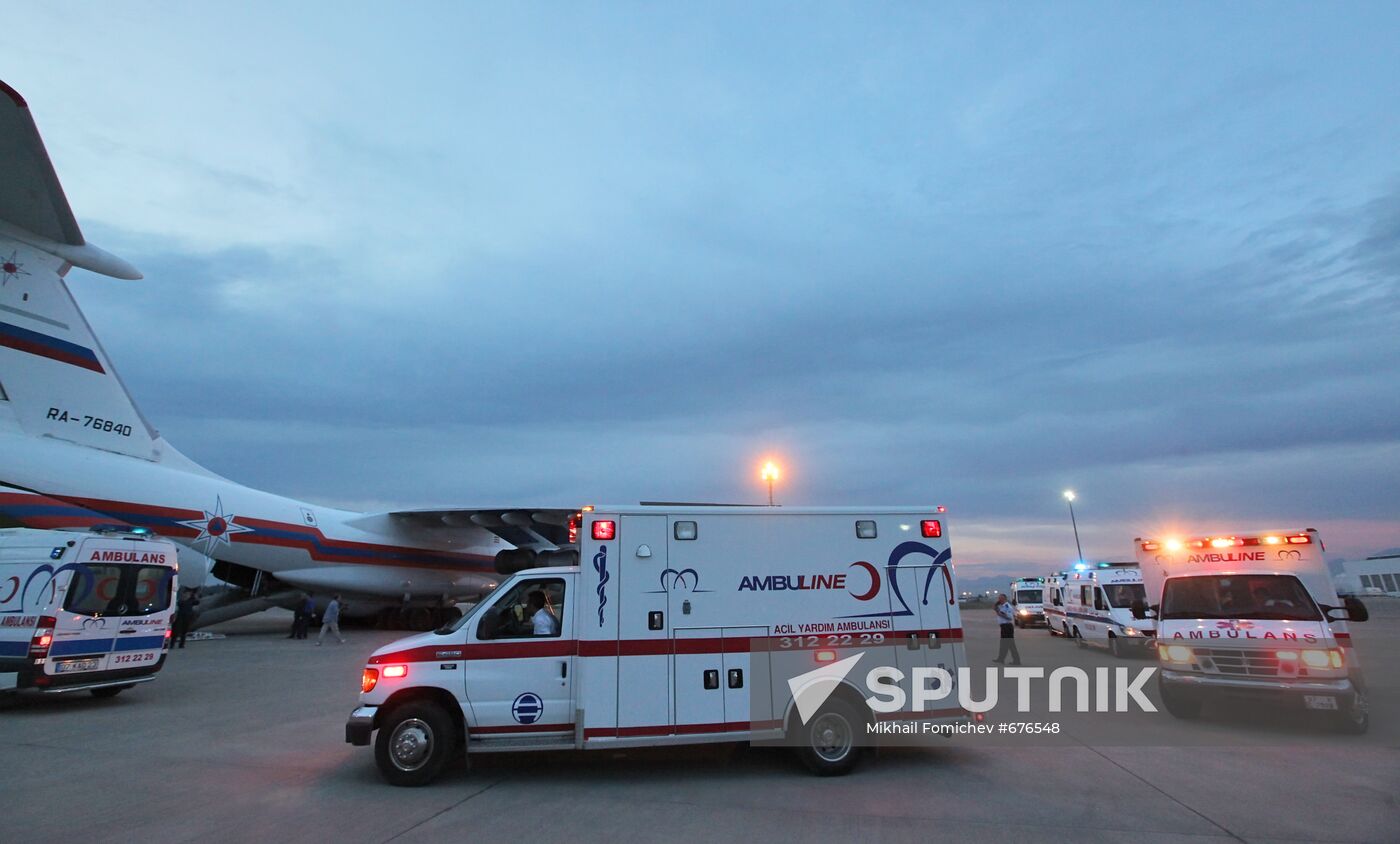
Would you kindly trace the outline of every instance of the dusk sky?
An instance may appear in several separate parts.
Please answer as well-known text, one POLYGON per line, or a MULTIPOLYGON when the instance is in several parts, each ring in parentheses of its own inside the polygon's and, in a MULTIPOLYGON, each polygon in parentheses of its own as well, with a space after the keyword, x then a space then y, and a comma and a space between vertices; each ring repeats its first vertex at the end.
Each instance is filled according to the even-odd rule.
POLYGON ((500 4, 317 4, 27 4, 9 9, 3 78, 26 96, 87 238, 141 267, 146 280, 124 283, 75 270, 70 285, 145 414, 178 449, 218 473, 259 488, 349 508, 673 500, 763 501, 757 465, 771 455, 788 471, 777 492, 782 504, 947 504, 956 559, 973 572, 1058 569, 1076 555, 1061 489, 1074 487, 1086 557, 1127 558, 1135 535, 1245 528, 1319 528, 1331 552, 1356 558, 1400 543, 1400 4, 1329 4, 500 4))

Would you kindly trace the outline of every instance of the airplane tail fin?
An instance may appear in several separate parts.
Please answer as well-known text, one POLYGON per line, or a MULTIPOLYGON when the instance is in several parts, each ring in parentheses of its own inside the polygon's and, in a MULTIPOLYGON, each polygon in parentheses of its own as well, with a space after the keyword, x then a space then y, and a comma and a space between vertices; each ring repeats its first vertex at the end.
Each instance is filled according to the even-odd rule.
POLYGON ((0 81, 0 427, 18 428, 24 435, 54 438, 150 460, 161 459, 161 439, 137 408, 66 285, 65 277, 73 265, 120 279, 141 278, 134 266, 84 241, 24 98, 0 81))

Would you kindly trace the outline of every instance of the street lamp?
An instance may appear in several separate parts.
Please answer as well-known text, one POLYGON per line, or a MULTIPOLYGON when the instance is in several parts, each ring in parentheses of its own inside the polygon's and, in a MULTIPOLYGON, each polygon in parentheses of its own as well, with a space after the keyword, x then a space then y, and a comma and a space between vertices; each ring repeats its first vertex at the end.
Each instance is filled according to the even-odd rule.
POLYGON ((773 506, 774 502, 773 491, 775 481, 779 478, 780 474, 779 467, 771 460, 765 463, 761 471, 761 479, 767 482, 769 503, 769 506, 773 506))
POLYGON ((1063 495, 1068 504, 1075 536, 1076 546, 1078 553, 1078 562, 1082 564, 1084 559, 1077 529, 1077 523, 1073 508, 1073 502, 1076 497, 1074 491, 1068 489, 1064 491, 1063 495))

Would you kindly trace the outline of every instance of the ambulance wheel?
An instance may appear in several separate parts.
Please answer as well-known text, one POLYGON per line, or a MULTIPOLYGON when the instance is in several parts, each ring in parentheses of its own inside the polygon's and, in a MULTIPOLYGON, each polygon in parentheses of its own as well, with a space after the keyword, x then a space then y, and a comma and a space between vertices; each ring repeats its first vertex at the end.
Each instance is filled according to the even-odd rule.
POLYGON ((863 748, 858 744, 859 736, 864 730, 866 722, 852 705, 840 699, 832 699, 806 724, 800 726, 800 744, 797 751, 805 765, 818 776, 837 776, 846 774, 854 768, 858 761, 863 748))
POLYGON ((1184 720, 1193 720, 1199 717, 1203 703, 1199 698, 1185 696, 1178 692, 1173 692, 1160 679, 1159 674, 1158 688, 1164 707, 1173 717, 1184 720))
POLYGON ((1087 644, 1084 639, 1078 627, 1076 625, 1072 630, 1072 638, 1077 646, 1081 648, 1087 648, 1087 644))
POLYGON ((1111 655, 1116 658, 1122 658, 1124 655, 1122 647, 1117 636, 1110 631, 1108 634, 1109 644, 1111 655))
POLYGON ((391 710, 378 730, 375 752, 377 766, 386 781, 397 786, 422 786, 433 780, 455 754, 458 743, 455 726, 449 715, 437 704, 426 701, 406 703, 391 710))
POLYGON ((1356 693, 1347 701, 1339 701, 1339 709, 1334 718, 1333 725, 1337 732, 1355 735, 1365 734, 1369 729, 1369 704, 1365 693, 1356 693))
POLYGON ((94 698, 105 699, 112 698, 116 696, 121 692, 131 687, 123 685, 121 686, 110 686, 92 689, 91 688, 90 693, 94 698))

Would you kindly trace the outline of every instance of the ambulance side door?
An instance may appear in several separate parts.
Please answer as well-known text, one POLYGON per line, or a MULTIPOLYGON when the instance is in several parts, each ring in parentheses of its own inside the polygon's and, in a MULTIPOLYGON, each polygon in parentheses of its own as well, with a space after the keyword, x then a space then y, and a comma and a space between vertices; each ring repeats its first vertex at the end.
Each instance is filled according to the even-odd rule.
POLYGON ((465 693, 477 723, 470 728, 472 737, 487 740, 498 736, 565 734, 573 733, 575 707, 572 694, 576 645, 573 635, 575 576, 545 575, 519 578, 476 620, 467 642, 468 658, 463 666, 465 693), (533 595, 543 595, 545 612, 553 618, 552 631, 536 633, 537 600, 533 595))

